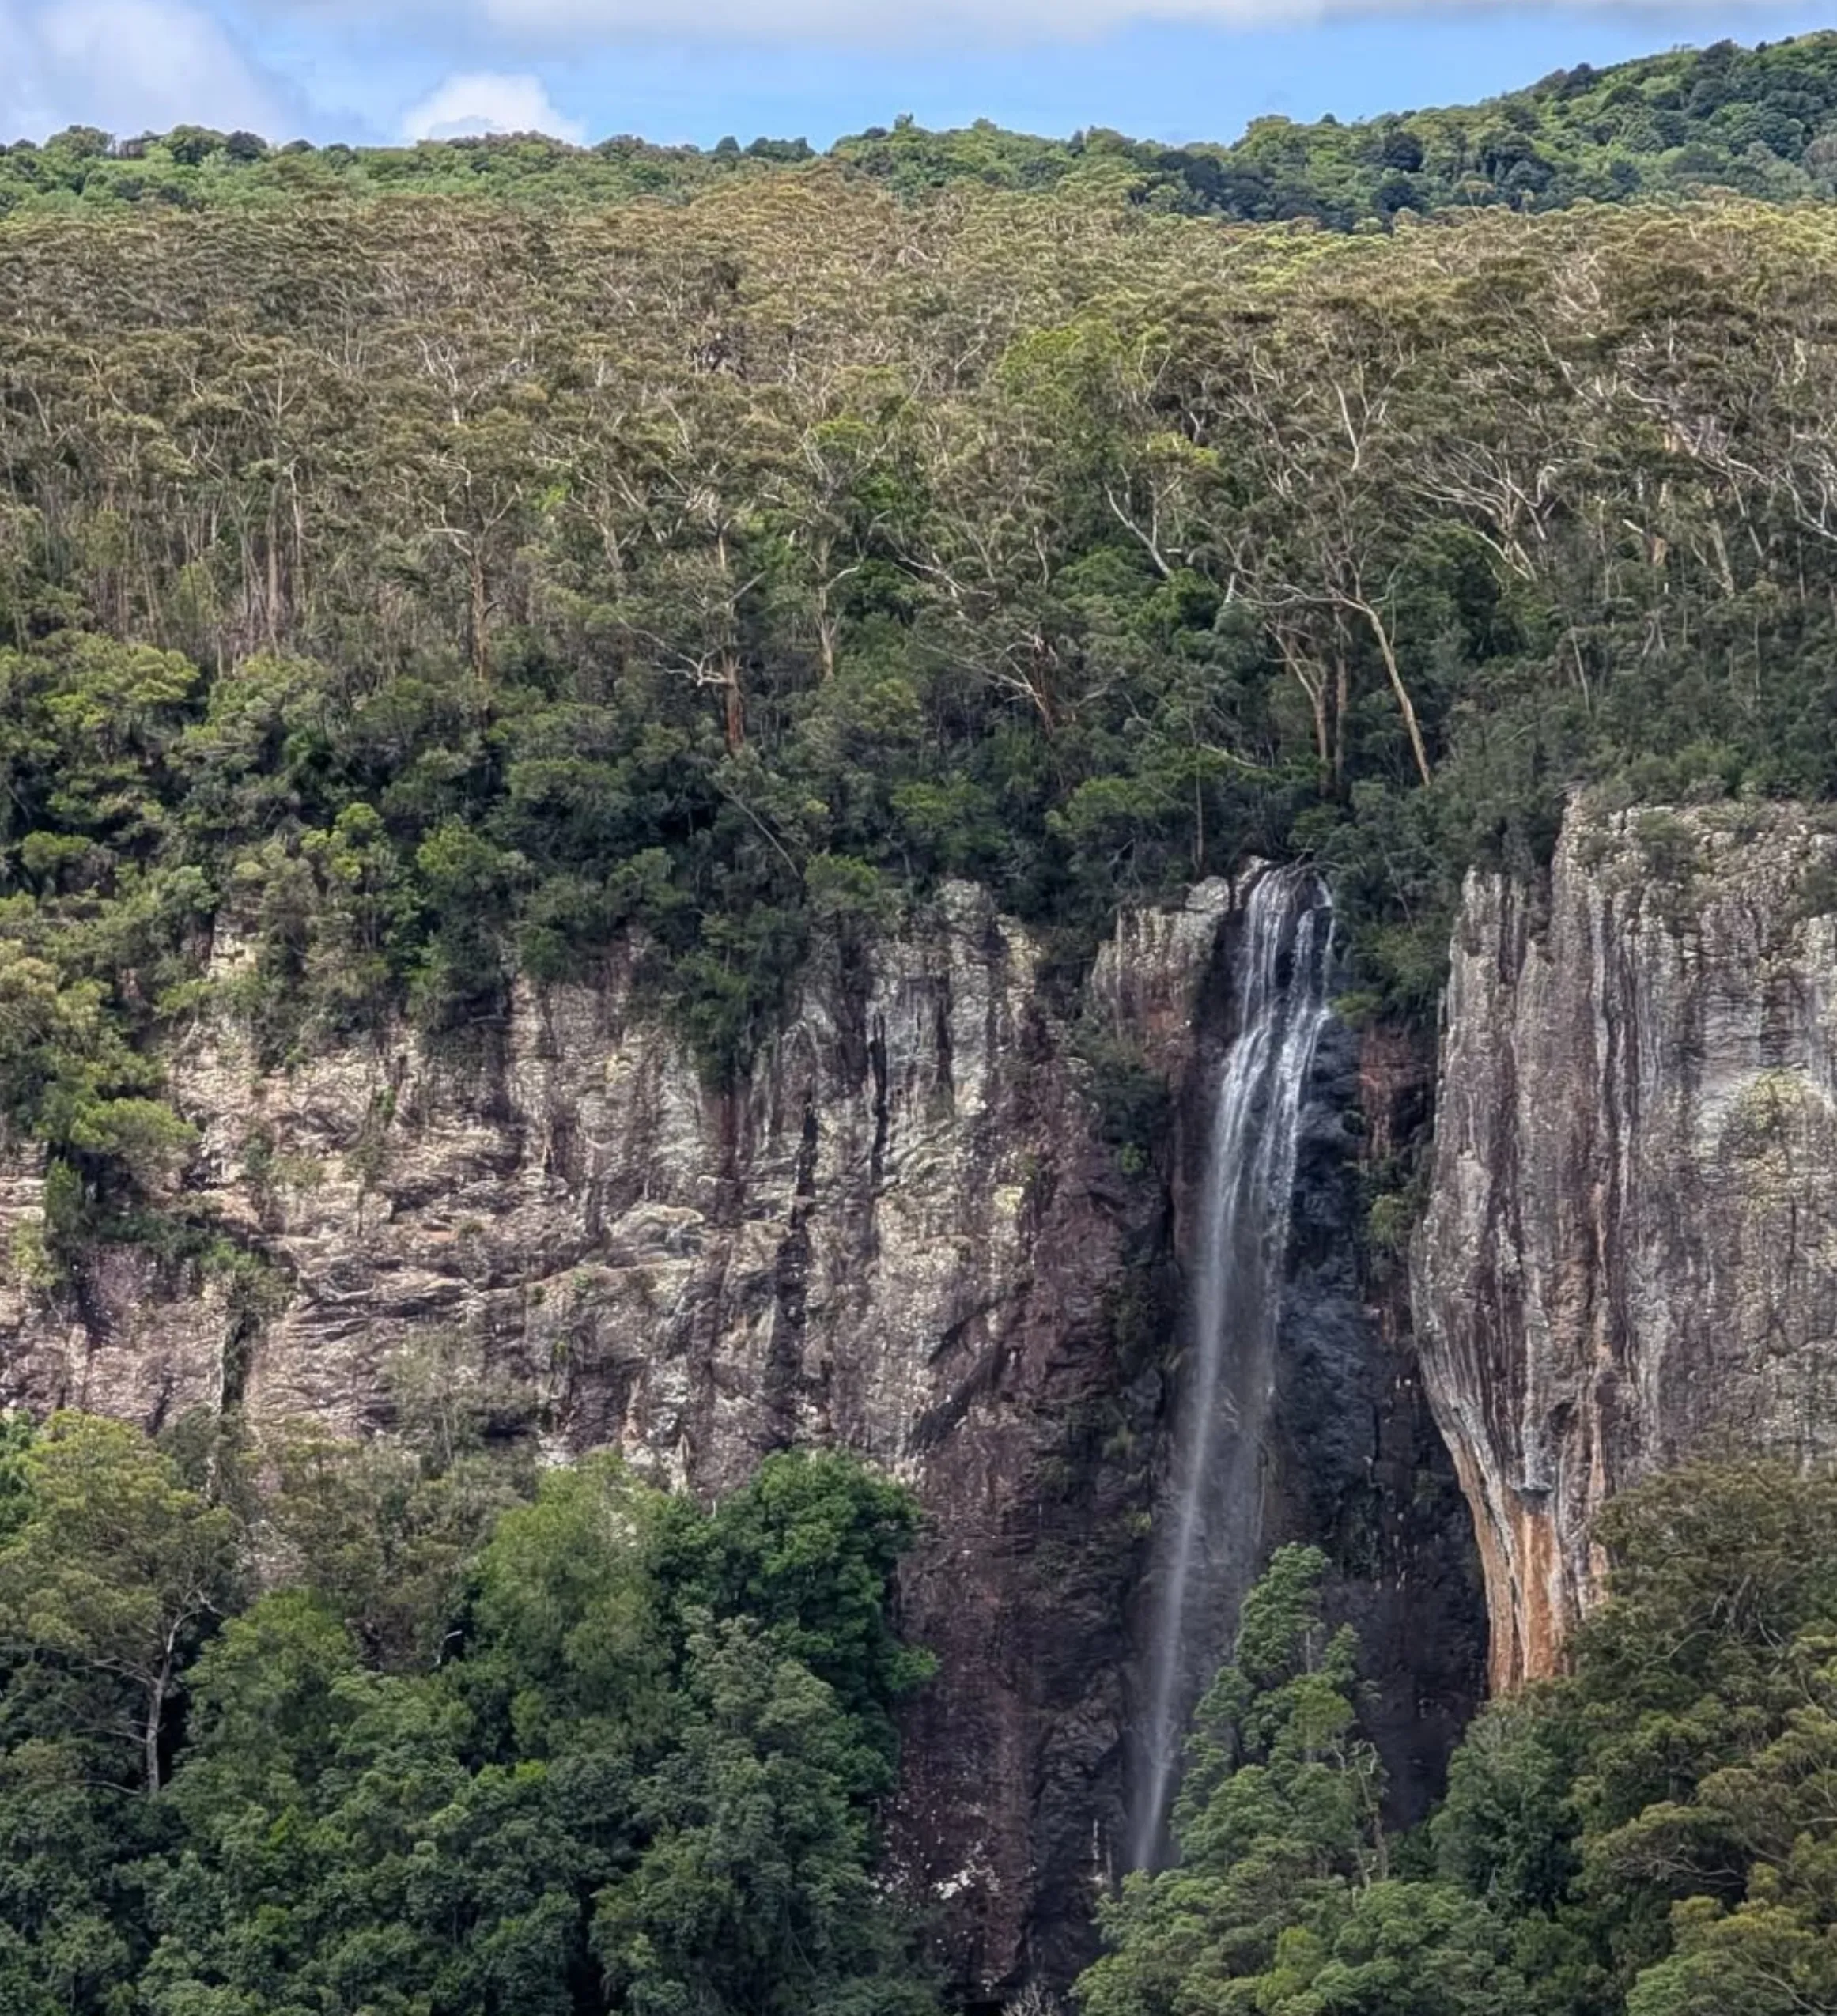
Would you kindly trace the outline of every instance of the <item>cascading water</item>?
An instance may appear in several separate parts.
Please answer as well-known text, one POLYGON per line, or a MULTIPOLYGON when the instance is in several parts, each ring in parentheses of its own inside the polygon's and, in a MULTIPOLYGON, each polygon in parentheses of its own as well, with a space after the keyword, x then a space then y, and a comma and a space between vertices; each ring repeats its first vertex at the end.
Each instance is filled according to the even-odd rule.
POLYGON ((1180 1391, 1175 1457, 1155 1571, 1145 1716, 1140 1729, 1132 1862, 1142 1868, 1162 1860, 1186 1719, 1227 1644, 1260 1546, 1260 1453, 1274 1387, 1276 1343, 1306 1084, 1330 1011, 1327 1001, 1333 916, 1328 890, 1311 872, 1287 868, 1261 874, 1246 903, 1237 985, 1235 1037, 1223 1062, 1211 1123, 1191 1269, 1193 1289, 1180 1391))

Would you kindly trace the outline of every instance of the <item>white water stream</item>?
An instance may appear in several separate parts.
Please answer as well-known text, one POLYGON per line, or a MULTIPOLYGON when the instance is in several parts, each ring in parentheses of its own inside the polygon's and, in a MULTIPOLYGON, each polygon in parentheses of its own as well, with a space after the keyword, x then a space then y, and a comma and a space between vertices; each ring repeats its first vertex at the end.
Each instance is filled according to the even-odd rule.
POLYGON ((1237 1610, 1257 1565, 1261 1519, 1261 1450, 1275 1385, 1275 1353, 1306 1085, 1326 1022, 1333 926, 1330 897, 1316 875, 1287 868, 1263 874, 1250 891, 1238 953, 1234 1039, 1223 1062, 1213 1111, 1191 1268, 1193 1289, 1177 1390, 1174 1467, 1159 1519, 1144 1716, 1140 1731, 1132 1864, 1151 1868, 1165 1861, 1168 1815, 1178 1778, 1185 1724, 1234 1633, 1237 1610))

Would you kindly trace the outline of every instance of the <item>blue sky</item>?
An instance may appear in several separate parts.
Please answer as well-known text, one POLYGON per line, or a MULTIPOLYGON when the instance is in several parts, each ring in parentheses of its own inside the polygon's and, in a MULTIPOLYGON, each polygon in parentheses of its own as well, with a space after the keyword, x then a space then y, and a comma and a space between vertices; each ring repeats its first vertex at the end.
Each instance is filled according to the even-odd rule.
POLYGON ((1261 112, 1344 117, 1482 96, 1585 59, 1598 65, 1684 42, 1771 40, 1837 23, 1837 12, 1747 0, 1683 6, 1512 7, 1476 0, 1411 9, 1366 0, 0 0, 0 137, 36 136, 77 121, 124 134, 187 120, 285 137, 385 141, 415 132, 538 127, 578 139, 629 131, 666 141, 805 135, 817 145, 907 111, 929 126, 988 116, 1005 125, 1054 134, 1095 124, 1170 140, 1231 138, 1261 112))

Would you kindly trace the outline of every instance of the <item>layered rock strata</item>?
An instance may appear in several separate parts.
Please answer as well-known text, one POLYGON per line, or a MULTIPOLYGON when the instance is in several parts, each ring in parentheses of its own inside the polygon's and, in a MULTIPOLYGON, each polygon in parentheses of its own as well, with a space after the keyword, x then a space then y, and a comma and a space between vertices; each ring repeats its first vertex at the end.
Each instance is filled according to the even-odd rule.
MULTIPOLYGON (((939 1678, 913 1709, 893 1848, 906 1880, 941 1903, 951 1966, 973 1990, 1073 1965, 1103 1860, 1102 1816, 1115 1806, 1132 1571, 1140 1543, 1167 1319, 1165 1187, 1142 1150, 1104 1139, 1102 1093, 1074 1027, 1087 1011, 1132 1050, 1132 1067, 1178 1074, 1230 891, 1212 883, 1181 910, 1127 919, 1086 998, 1053 1007, 1040 944, 968 886, 951 887, 906 934, 810 976, 785 1030, 739 1089, 711 1091, 671 1028, 644 1006, 620 961, 596 987, 516 987, 506 1022, 463 1049, 421 1044, 405 1028, 268 1073, 232 1015, 206 1015, 168 1059, 169 1093, 202 1137, 184 1202, 262 1264, 259 1283, 122 1246, 98 1251, 70 1293, 46 1295, 16 1267, 0 1301, 0 1383, 8 1399, 42 1409, 66 1403, 158 1425, 193 1408, 237 1405, 257 1430, 300 1419, 350 1436, 390 1432, 405 1365, 474 1389, 499 1434, 535 1436, 554 1456, 612 1446, 670 1480, 717 1494, 777 1447, 840 1442, 913 1482, 932 1518, 901 1594, 909 1629, 939 1654, 939 1678)), ((30 1244, 40 1187, 28 1160, 0 1188, 0 1252, 30 1244)), ((221 929, 211 972, 232 980, 243 949, 221 929)))
MULTIPOLYGON (((967 885, 951 886, 903 933, 812 968, 781 1034, 738 1088, 714 1091, 615 953, 596 985, 514 988, 503 1024, 433 1045, 403 1028, 266 1070, 232 1009, 206 1010, 167 1058, 169 1093, 202 1139, 181 1203, 232 1267, 108 1245, 55 1290, 29 1263, 42 1186, 28 1156, 0 1169, 0 1397, 40 1410, 72 1404, 159 1427, 195 1408, 235 1409, 259 1433, 301 1420, 350 1436, 391 1433, 413 1387, 467 1393, 494 1436, 531 1439, 554 1459, 610 1446, 659 1476, 710 1496, 734 1486, 769 1451, 796 1444, 852 1446, 913 1482, 930 1516, 900 1590, 905 1624, 939 1655, 939 1674, 907 1715, 904 1785, 887 1827, 895 1874, 934 1914, 943 1961, 966 2000, 996 2002, 1030 1979, 1062 1985, 1090 1954, 1090 1907, 1123 1852, 1128 1726, 1136 1714, 1143 1562, 1182 1386, 1181 1278, 1212 1073, 1227 1044, 1243 887, 1210 882, 1176 908, 1127 914, 1082 986, 1052 968, 1045 946, 967 885)), ((1382 1671, 1382 1735, 1401 1812, 1419 1812, 1475 1687, 1464 1520, 1418 1388, 1401 1296, 1359 1270, 1360 1134, 1419 1118, 1418 1076, 1335 1024, 1308 1090, 1272 1429, 1243 1515, 1260 1539, 1318 1538, 1340 1564, 1339 1603, 1362 1625, 1382 1671)), ((230 1002, 248 949, 221 923, 210 969, 230 1002)))

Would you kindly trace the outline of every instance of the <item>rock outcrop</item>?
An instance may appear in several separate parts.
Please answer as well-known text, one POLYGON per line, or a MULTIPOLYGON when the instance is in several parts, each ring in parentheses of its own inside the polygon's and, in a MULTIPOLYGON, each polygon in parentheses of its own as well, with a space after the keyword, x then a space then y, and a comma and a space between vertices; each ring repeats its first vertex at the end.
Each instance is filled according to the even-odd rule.
POLYGON ((1446 1011, 1431 1200, 1414 1251, 1415 1301, 1433 1400, 1473 1512, 1487 1584, 1495 1687, 1548 1673, 1598 1583, 1590 1523, 1609 1495, 1653 1470, 1726 1445, 1808 1459, 1837 1455, 1837 833, 1807 812, 1747 806, 1611 813, 1573 806, 1546 886, 1533 890, 1487 876, 1470 881, 1456 939, 1446 1011))
MULTIPOLYGON (((206 1010, 168 1058, 168 1093, 202 1134, 183 1204, 212 1234, 202 1260, 130 1244, 100 1248, 68 1288, 36 1286, 29 1260, 41 1186, 28 1158, 0 1172, 0 1397, 40 1410, 67 1403, 157 1426, 196 1408, 236 1408, 259 1432, 301 1419, 350 1436, 391 1433, 413 1386, 468 1389, 495 1435, 531 1439, 554 1459, 610 1446, 669 1482, 718 1494, 775 1448, 837 1443, 863 1451, 913 1484, 931 1517, 900 1590, 906 1625, 938 1654, 939 1674, 907 1716, 905 1787, 888 1822, 894 1874, 935 1912, 943 1958, 966 2001, 996 2000, 1027 1979, 1062 1984, 1090 1954, 1090 1907, 1122 1855, 1147 1542, 1181 1395, 1181 1277, 1208 1093, 1228 1028, 1241 888, 1212 881, 1177 908, 1125 915, 1082 987, 1050 969, 1042 942, 956 885, 901 934, 812 968, 782 1033, 739 1088, 714 1092, 615 955, 597 986, 516 987, 503 1025, 433 1046, 401 1027, 266 1071, 233 1011, 206 1010)), ((1385 1668, 1382 1732, 1401 1813, 1419 1813, 1475 1690, 1478 1643, 1461 1508, 1420 1396, 1400 1297, 1360 1274, 1359 1137, 1417 1098, 1363 1067, 1359 1040, 1337 1023, 1322 1043, 1308 1097, 1270 1441, 1243 1516, 1253 1535, 1319 1539, 1342 1567, 1340 1599, 1385 1668)), ((246 950, 220 923, 211 975, 233 983, 246 950)))
MULTIPOLYGON (((100 1251, 72 1293, 46 1297, 16 1277, 0 1301, 0 1384, 12 1402, 74 1405, 157 1425, 194 1407, 237 1404, 257 1429, 300 1418, 353 1436, 391 1429, 403 1366, 419 1356, 486 1397, 497 1432, 537 1436, 554 1456, 613 1446, 668 1479, 718 1493, 776 1447, 837 1442, 858 1448, 915 1484, 932 1519, 901 1591, 908 1625, 939 1654, 939 1678, 913 1709, 892 1847, 905 1879, 942 1903, 952 1969, 984 1994, 1038 1969, 1061 1976, 1080 1957, 1109 1813, 1118 1814, 1129 1590, 1144 1528, 1170 1304, 1166 1189, 1149 1151, 1104 1138, 1102 1082, 1080 1053, 1075 1025, 1088 1012, 1121 1042, 1132 1070, 1178 1075, 1231 891, 1211 883, 1181 910, 1128 919, 1084 998, 1053 1006, 1041 946, 969 886, 954 886, 905 934, 811 975, 784 1032, 739 1089, 715 1093, 615 961, 599 987, 516 987, 506 1024, 465 1051, 424 1045, 404 1029, 264 1073, 233 1016, 207 1014, 168 1061, 170 1093, 202 1136, 186 1202, 258 1263, 224 1273, 125 1246, 100 1251)), ((26 1163, 0 1189, 0 1252, 31 1233, 40 1187, 26 1163)), ((213 974, 232 978, 241 952, 221 929, 213 974)))

